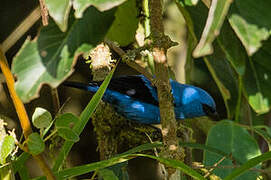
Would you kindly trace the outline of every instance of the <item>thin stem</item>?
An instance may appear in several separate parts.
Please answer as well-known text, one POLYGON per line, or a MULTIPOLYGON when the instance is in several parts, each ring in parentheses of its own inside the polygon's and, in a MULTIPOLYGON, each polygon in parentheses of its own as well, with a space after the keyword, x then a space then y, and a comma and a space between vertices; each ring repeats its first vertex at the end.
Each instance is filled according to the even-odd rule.
MULTIPOLYGON (((139 72, 139 73, 143 74, 146 78, 150 80, 152 84, 155 84, 155 81, 153 77, 145 68, 138 64, 134 61, 130 60, 126 60, 125 63, 129 66, 133 68, 139 72)), ((105 43, 119 55, 119 56, 124 57, 126 54, 124 50, 123 50, 113 42, 108 40, 105 40, 105 43)))
POLYGON ((240 117, 239 118, 240 114, 241 103, 242 95, 242 76, 239 76, 238 79, 238 98, 236 107, 235 116, 235 122, 238 123, 241 121, 239 119, 240 117))
MULTIPOLYGON (((8 89, 14 105, 21 124, 21 125, 25 139, 29 138, 28 137, 32 132, 31 125, 27 114, 24 105, 16 93, 14 85, 15 83, 13 76, 8 66, 8 64, 5 56, 0 46, 0 66, 3 73, 5 77, 8 89)), ((33 155, 34 159, 35 159, 46 176, 48 180, 55 180, 55 178, 50 168, 47 164, 44 159, 41 155, 33 155)))
POLYGON ((43 141, 45 142, 50 139, 53 135, 57 133, 57 130, 54 130, 53 132, 46 137, 43 141))
POLYGON ((55 116, 57 114, 60 108, 60 103, 59 99, 58 92, 57 88, 52 88, 51 91, 53 104, 55 113, 55 116))

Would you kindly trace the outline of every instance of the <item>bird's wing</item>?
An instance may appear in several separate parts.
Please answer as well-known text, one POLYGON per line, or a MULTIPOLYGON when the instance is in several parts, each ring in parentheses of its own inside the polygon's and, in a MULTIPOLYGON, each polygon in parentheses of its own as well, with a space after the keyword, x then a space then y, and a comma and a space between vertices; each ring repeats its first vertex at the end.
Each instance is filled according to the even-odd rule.
POLYGON ((149 104, 158 105, 157 94, 156 88, 152 86, 151 85, 151 84, 144 76, 140 75, 135 75, 131 76, 123 76, 116 78, 111 79, 111 81, 108 87, 109 90, 118 92, 122 94, 127 95, 134 99, 138 101, 141 101, 149 104))

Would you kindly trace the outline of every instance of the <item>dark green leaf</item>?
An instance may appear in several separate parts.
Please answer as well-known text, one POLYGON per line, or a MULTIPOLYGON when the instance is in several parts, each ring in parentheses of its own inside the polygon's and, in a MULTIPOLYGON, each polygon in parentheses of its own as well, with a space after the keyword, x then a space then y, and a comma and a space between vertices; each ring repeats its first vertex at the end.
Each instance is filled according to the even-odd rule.
POLYGON ((137 29, 139 20, 137 16, 138 16, 138 12, 136 2, 136 0, 130 0, 120 5, 122 6, 119 6, 115 14, 115 19, 113 23, 106 36, 109 39, 116 42, 121 46, 126 46, 135 41, 135 34, 137 29))
POLYGON ((34 155, 37 155, 43 152, 45 148, 45 145, 39 134, 35 132, 35 133, 30 134, 27 140, 26 139, 27 145, 29 152, 30 153, 34 155))
POLYGON ((18 53, 13 62, 12 66, 12 70, 16 75, 18 79, 15 85, 17 93, 25 103, 38 96, 38 91, 42 84, 46 83, 53 87, 57 87, 61 82, 71 74, 74 61, 81 52, 78 50, 82 50, 82 46, 90 48, 89 50, 97 45, 105 36, 113 20, 114 10, 107 11, 102 13, 93 8, 88 8, 84 15, 84 18, 75 20, 72 15, 70 16, 68 29, 65 33, 61 32, 53 21, 50 21, 48 26, 42 28, 38 39, 31 41, 28 38, 18 53))
MULTIPOLYGON (((250 135, 246 129, 239 126, 234 123, 233 121, 223 120, 211 129, 208 135, 206 145, 220 150, 232 156, 240 162, 243 163, 247 162, 248 160, 261 154, 260 150, 254 138, 250 135)), ((212 166, 224 157, 222 156, 205 150, 204 155, 204 164, 207 166, 212 166)), ((215 174, 223 178, 230 174, 234 169, 224 169, 218 168, 214 170, 215 174)), ((243 179, 250 180, 255 180, 259 174, 255 171, 249 171, 240 177, 240 180, 243 179)), ((225 158, 219 165, 234 166, 233 162, 225 158)))
POLYGON ((270 110, 271 100, 271 94, 269 90, 270 87, 271 89, 271 83, 269 79, 271 76, 271 71, 270 67, 271 63, 269 60, 271 54, 270 53, 270 41, 269 39, 265 45, 267 47, 264 47, 254 54, 253 58, 249 58, 249 61, 246 66, 246 72, 243 79, 244 89, 244 93, 250 105, 256 113, 262 114, 267 112, 270 110))
POLYGON ((99 171, 99 175, 105 180, 118 180, 118 178, 114 173, 112 170, 106 169, 102 169, 100 170, 99 171))
POLYGON ((37 108, 36 108, 32 116, 32 121, 34 126, 40 129, 43 128, 47 128, 50 124, 52 120, 52 117, 50 112, 45 109, 39 107, 37 108))
POLYGON ((66 140, 75 142, 79 141, 79 136, 73 129, 74 125, 79 122, 79 119, 77 117, 70 113, 66 113, 68 114, 64 114, 57 117, 56 120, 55 125, 59 135, 60 136, 66 140))

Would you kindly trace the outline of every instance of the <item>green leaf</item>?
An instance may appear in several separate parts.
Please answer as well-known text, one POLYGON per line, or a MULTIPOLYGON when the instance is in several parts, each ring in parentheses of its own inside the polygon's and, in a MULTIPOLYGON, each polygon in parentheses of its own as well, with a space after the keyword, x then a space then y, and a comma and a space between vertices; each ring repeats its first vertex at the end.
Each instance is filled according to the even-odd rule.
POLYGON ((101 169, 112 166, 119 163, 124 162, 134 157, 127 157, 133 153, 135 153, 143 151, 152 149, 156 147, 160 147, 163 145, 160 143, 147 143, 149 144, 144 144, 129 150, 121 154, 120 154, 113 158, 106 160, 81 166, 76 167, 64 170, 59 172, 59 176, 64 178, 64 177, 68 178, 81 175, 89 172, 101 169))
MULTIPOLYGON (((238 84, 237 80, 238 78, 235 73, 231 66, 232 62, 227 59, 227 54, 223 51, 223 47, 219 47, 219 42, 217 43, 215 42, 213 46, 214 48, 214 52, 211 56, 202 57, 211 75, 219 89, 224 101, 227 112, 227 116, 230 120, 232 118, 235 112, 238 98, 238 84)), ((194 47, 193 46, 198 40, 203 29, 205 25, 205 20, 208 13, 208 8, 200 0, 196 6, 185 6, 185 8, 181 5, 179 3, 177 4, 179 9, 182 13, 188 25, 189 35, 189 39, 192 39, 190 45, 191 47, 188 48, 188 55, 194 47)), ((192 69, 191 73, 194 72, 192 68, 196 69, 198 64, 194 62, 189 64, 190 66, 195 65, 189 69, 192 69)), ((231 51, 231 57, 238 58, 232 53, 231 51)), ((191 62, 190 57, 189 54, 187 57, 189 62, 191 62)), ((220 41, 222 41, 227 37, 223 37, 220 41)), ((223 44, 224 48, 229 45, 223 44)), ((193 77, 191 74, 187 76, 193 77)), ((192 79, 195 81, 198 79, 192 79)), ((200 68, 202 69, 202 65, 200 68)))
POLYGON ((199 43, 195 49, 193 53, 194 57, 199 57, 211 54, 213 51, 212 43, 216 36, 218 36, 221 27, 227 14, 229 8, 232 1, 233 0, 213 0, 210 8, 208 18, 205 26, 200 40, 199 43))
MULTIPOLYGON (((214 147, 230 155, 230 154, 239 162, 244 163, 253 158, 261 154, 260 150, 254 138, 250 135, 246 129, 241 127, 237 125, 233 122, 228 120, 221 121, 211 129, 208 135, 206 143, 207 146, 214 147)), ((212 166, 224 157, 222 156, 208 151, 204 151, 204 164, 207 166, 212 166)), ((212 171, 217 175, 223 178, 230 174, 234 169, 224 169, 218 168, 212 171)), ((249 171, 240 177, 240 179, 253 180, 260 174, 255 171, 249 171)), ((233 162, 225 158, 219 165, 233 166, 233 162)))
POLYGON ((270 35, 271 25, 270 19, 271 15, 269 7, 271 6, 271 2, 262 0, 261 1, 249 0, 244 1, 234 1, 232 5, 231 12, 229 16, 229 21, 235 32, 239 38, 242 42, 248 54, 251 55, 255 53, 262 45, 262 41, 267 39, 270 35))
POLYGON ((112 170, 106 169, 102 169, 100 170, 99 171, 99 175, 105 180, 118 180, 118 178, 114 173, 112 170))
POLYGON ((196 171, 190 167, 183 163, 183 162, 172 159, 166 159, 161 157, 151 156, 153 155, 141 154, 136 154, 136 156, 148 157, 159 161, 161 163, 166 165, 177 169, 186 174, 190 176, 194 179, 199 180, 206 180, 205 178, 196 171))
POLYGON ((74 125, 79 122, 79 119, 77 117, 70 113, 66 113, 68 114, 64 114, 57 117, 56 120, 55 125, 59 135, 60 136, 66 140, 75 142, 79 141, 79 134, 76 133, 73 129, 74 125))
MULTIPOLYGON (((77 123, 75 125, 74 129, 73 129, 76 134, 80 135, 83 130, 89 119, 92 115, 94 111, 98 105, 113 75, 116 68, 116 65, 112 70, 106 77, 99 89, 92 98, 85 109, 83 111, 80 116, 80 121, 77 123)), ((65 142, 60 151, 53 167, 53 170, 56 171, 59 169, 62 163, 68 154, 72 147, 74 143, 75 142, 69 141, 65 141, 65 142)))
POLYGON ((46 128, 51 124, 52 118, 51 113, 45 109, 39 107, 37 108, 36 108, 32 116, 32 121, 34 126, 40 129, 45 128, 46 128))
POLYGON ((4 164, 6 163, 6 159, 11 153, 14 150, 15 146, 15 141, 13 137, 11 136, 5 136, 4 138, 0 140, 0 164, 4 164))
POLYGON ((225 21, 221 29, 221 32, 217 39, 219 41, 217 41, 220 47, 225 55, 227 59, 231 64, 234 68, 238 75, 243 76, 245 73, 246 62, 248 59, 248 57, 245 50, 237 36, 235 34, 228 21, 225 21))
POLYGON ((43 152, 45 148, 45 145, 39 134, 35 132, 35 133, 30 134, 26 141, 27 142, 27 146, 30 153, 34 155, 37 155, 43 152))
POLYGON ((179 145, 185 147, 189 147, 195 149, 200 149, 206 151, 207 151, 223 156, 227 157, 229 160, 233 160, 237 162, 237 163, 241 163, 237 160, 232 158, 230 154, 229 156, 229 154, 222 151, 216 148, 212 147, 202 144, 195 143, 183 142, 179 142, 179 145))
POLYGON ((126 2, 119 6, 115 14, 115 19, 113 23, 106 36, 106 37, 112 41, 116 41, 120 46, 126 46, 135 41, 135 34, 137 29, 139 20, 138 17, 138 9, 136 4, 136 0, 130 0, 126 2))
POLYGON ((77 18, 81 18, 84 12, 88 7, 93 5, 94 6, 100 11, 105 11, 117 6, 121 4, 127 0, 95 0, 97 1, 89 0, 74 0, 73 2, 73 6, 75 10, 75 15, 77 18))
POLYGON ((68 23, 68 19, 71 6, 70 0, 56 0, 58 1, 52 0, 45 0, 46 6, 50 15, 54 20, 61 30, 61 31, 65 32, 67 29, 68 23))
POLYGON ((60 31, 54 22, 50 21, 48 26, 42 28, 38 39, 31 41, 28 38, 14 59, 12 66, 12 70, 16 75, 18 79, 15 85, 16 92, 24 102, 28 102, 38 96, 38 91, 42 84, 46 83, 55 88, 66 78, 72 73, 72 68, 74 64, 74 61, 81 52, 82 46, 89 47, 89 50, 97 45, 101 41, 102 41, 113 20, 114 10, 107 11, 102 13, 93 8, 89 8, 84 14, 84 18, 75 20, 72 15, 70 17, 68 30, 64 33, 60 31))
POLYGON ((267 152, 263 154, 253 158, 248 161, 238 168, 237 168, 230 174, 226 177, 225 176, 224 180, 229 180, 236 179, 234 178, 241 176, 239 175, 243 174, 249 170, 249 169, 254 167, 260 163, 265 162, 263 161, 270 160, 271 158, 271 151, 267 152))
POLYGON ((20 177, 21 180, 28 180, 30 179, 27 168, 25 165, 26 161, 28 160, 31 155, 28 153, 24 152, 18 157, 16 157, 16 160, 12 162, 13 172, 14 174, 18 173, 20 177))
POLYGON ((85 165, 79 166, 72 168, 63 170, 58 172, 57 176, 61 179, 65 179, 73 177, 80 175, 97 170, 112 166, 116 164, 124 162, 136 157, 146 157, 154 159, 168 166, 175 168, 192 177, 195 179, 200 180, 204 180, 206 179, 193 169, 186 165, 182 162, 180 161, 162 158, 150 155, 142 154, 123 154, 123 155, 111 158, 107 160, 100 161, 98 162, 85 165))
POLYGON ((271 46, 271 40, 268 40, 261 49, 250 58, 249 57, 249 61, 246 65, 246 72, 243 79, 244 89, 244 94, 248 101, 250 105, 256 113, 262 114, 267 112, 270 110, 271 100, 271 94, 269 90, 271 87, 270 76, 271 78, 271 63, 269 60, 271 53, 270 54, 271 46))
POLYGON ((0 179, 3 180, 13 180, 15 179, 15 175, 12 170, 12 166, 9 164, 6 165, 1 167, 0 170, 0 179))

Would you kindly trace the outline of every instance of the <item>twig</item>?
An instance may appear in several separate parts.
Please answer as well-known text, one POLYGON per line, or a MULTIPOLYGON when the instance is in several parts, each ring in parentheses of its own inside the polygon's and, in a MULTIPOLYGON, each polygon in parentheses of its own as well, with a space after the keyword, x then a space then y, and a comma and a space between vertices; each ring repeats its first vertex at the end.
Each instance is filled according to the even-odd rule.
POLYGON ((21 23, 2 43, 2 49, 3 53, 7 52, 9 48, 13 46, 30 28, 35 24, 40 17, 40 8, 38 7, 36 7, 21 23))
POLYGON ((220 163, 226 159, 226 156, 222 157, 219 161, 215 163, 211 169, 204 175, 204 178, 207 178, 211 173, 220 163))
POLYGON ((43 25, 46 26, 48 25, 48 20, 49 16, 48 15, 48 11, 45 3, 44 0, 39 0, 40 2, 40 7, 41 11, 42 21, 43 25))
MULTIPOLYGON (((152 84, 155 85, 155 81, 153 77, 145 68, 138 64, 136 62, 129 59, 124 61, 127 65, 138 71, 138 72, 142 74, 151 81, 152 84)), ((124 59, 126 58, 126 54, 124 50, 123 50, 113 42, 108 40, 105 40, 105 43, 120 56, 124 59)))
POLYGON ((52 88, 51 91, 52 98, 55 114, 56 115, 57 114, 60 108, 60 104, 59 99, 58 92, 57 88, 52 88))
MULTIPOLYGON (((29 138, 28 137, 32 132, 31 125, 27 114, 24 105, 16 93, 14 86, 15 82, 12 74, 8 66, 8 64, 5 56, 0 47, 0 66, 3 73, 5 77, 8 89, 14 105, 21 124, 21 125, 25 139, 29 138)), ((35 159, 46 176, 48 180, 54 180, 55 178, 50 168, 47 164, 42 156, 43 155, 33 155, 34 159, 35 159)))
MULTIPOLYGON (((164 29, 162 19, 162 1, 158 0, 149 0, 150 19, 151 33, 151 37, 153 48, 152 52, 155 64, 155 73, 157 80, 156 86, 157 88, 159 103, 160 112, 162 128, 163 142, 164 143, 163 156, 167 158, 171 158, 183 161, 184 159, 184 154, 181 150, 178 145, 176 122, 173 103, 173 97, 171 92, 171 88, 169 80, 167 59, 166 54, 167 49, 174 44, 169 38, 164 35, 164 29)), ((174 174, 176 170, 172 168, 167 168, 169 177, 174 174)))

